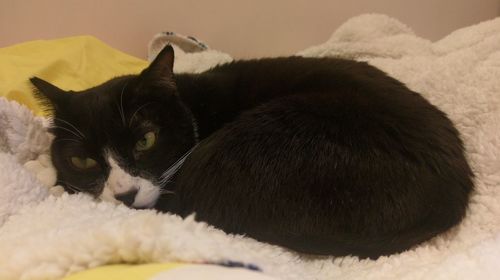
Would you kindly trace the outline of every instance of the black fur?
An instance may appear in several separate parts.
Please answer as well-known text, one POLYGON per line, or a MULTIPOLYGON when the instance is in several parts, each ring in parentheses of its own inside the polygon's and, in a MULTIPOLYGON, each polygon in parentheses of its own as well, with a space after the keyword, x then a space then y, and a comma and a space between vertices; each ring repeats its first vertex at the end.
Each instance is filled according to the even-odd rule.
POLYGON ((172 74, 173 50, 167 46, 149 68, 139 75, 116 78, 101 85, 73 95, 60 92, 35 77, 32 82, 53 106, 56 137, 52 147, 52 156, 59 180, 68 190, 88 192, 99 195, 108 170, 102 155, 103 146, 111 147, 126 160, 129 172, 154 180, 196 143, 193 120, 197 122, 200 141, 170 184, 164 187, 174 192, 161 197, 155 208, 185 216, 196 211, 196 217, 230 233, 244 234, 262 241, 280 245, 305 253, 375 257, 403 251, 446 230, 460 222, 465 213, 470 192, 473 188, 472 172, 464 156, 463 146, 458 132, 444 113, 398 81, 366 63, 332 58, 310 58, 294 57, 239 61, 219 66, 200 74, 172 74), (74 153, 95 157, 99 163, 99 168, 84 173, 70 168, 66 161, 74 153), (159 143, 149 152, 139 155, 133 153, 133 145, 149 128, 158 131, 159 143), (87 137, 79 142, 61 139, 76 139, 60 120, 66 120, 77 126, 87 137), (124 108, 125 126, 119 109, 120 105, 124 108), (132 114, 145 105, 131 120, 132 114))

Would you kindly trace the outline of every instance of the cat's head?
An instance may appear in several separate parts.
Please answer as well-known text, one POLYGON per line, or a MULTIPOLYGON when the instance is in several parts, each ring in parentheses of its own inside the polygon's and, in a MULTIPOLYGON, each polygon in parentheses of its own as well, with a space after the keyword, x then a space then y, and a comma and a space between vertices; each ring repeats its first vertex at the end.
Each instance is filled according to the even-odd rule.
POLYGON ((163 175, 173 164, 195 145, 196 139, 195 123, 189 110, 184 106, 179 97, 173 75, 173 67, 174 55, 172 47, 166 46, 150 66, 138 75, 125 76, 113 79, 95 87, 79 92, 67 92, 39 78, 31 78, 37 96, 53 111, 53 124, 51 131, 55 137, 51 147, 52 161, 57 171, 58 183, 62 185, 70 192, 86 192, 106 200, 119 200, 132 207, 141 208, 153 207, 160 195, 167 191, 163 189, 165 182, 163 175))

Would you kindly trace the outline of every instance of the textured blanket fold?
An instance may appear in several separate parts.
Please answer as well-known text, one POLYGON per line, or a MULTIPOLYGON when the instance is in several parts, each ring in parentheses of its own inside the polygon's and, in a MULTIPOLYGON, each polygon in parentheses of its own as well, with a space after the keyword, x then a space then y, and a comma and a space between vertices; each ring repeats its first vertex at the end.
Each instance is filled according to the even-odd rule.
MULTIPOLYGON (((367 61, 407 84, 412 89, 419 92, 447 113, 460 131, 466 146, 468 158, 476 175, 476 186, 466 219, 454 229, 406 252, 376 260, 361 260, 351 257, 337 258, 302 256, 279 247, 261 243, 245 237, 228 235, 203 223, 195 222, 192 216, 186 219, 149 210, 134 210, 104 202, 97 202, 85 195, 52 195, 44 184, 49 184, 54 175, 47 157, 50 138, 45 129, 44 119, 33 116, 29 110, 12 101, 0 98, 0 279, 57 279, 76 271, 111 263, 138 263, 171 261, 190 262, 214 262, 233 260, 257 265, 264 273, 284 279, 496 279, 500 255, 500 18, 459 30, 434 43, 416 36, 410 28, 396 20, 383 15, 363 15, 351 19, 337 29, 326 43, 306 49, 298 54, 306 56, 338 56, 367 61)), ((183 54, 176 58, 176 71, 201 71, 219 63, 230 61, 229 55, 213 51, 183 54)))

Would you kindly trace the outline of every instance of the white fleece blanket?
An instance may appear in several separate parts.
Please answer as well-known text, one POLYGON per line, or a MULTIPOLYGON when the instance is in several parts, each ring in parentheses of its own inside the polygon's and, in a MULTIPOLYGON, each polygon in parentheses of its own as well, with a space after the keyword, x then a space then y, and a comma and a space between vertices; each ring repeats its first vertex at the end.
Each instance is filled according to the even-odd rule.
MULTIPOLYGON (((334 32, 326 43, 310 48, 298 54, 308 56, 339 56, 365 60, 403 81, 411 88, 421 93, 447 113, 461 132, 468 152, 468 157, 476 175, 476 191, 473 195, 468 213, 463 223, 449 232, 404 253, 375 260, 358 260, 352 257, 336 258, 319 258, 298 255, 278 247, 260 243, 244 237, 227 235, 202 223, 195 222, 192 217, 183 220, 175 216, 157 213, 151 210, 133 210, 103 202, 96 202, 84 195, 52 195, 43 185, 53 180, 54 172, 50 167, 47 154, 50 138, 45 131, 42 119, 33 117, 27 109, 0 98, 0 279, 56 279, 73 272, 105 264, 122 262, 133 263, 174 261, 195 262, 213 262, 231 260, 256 264, 267 274, 285 279, 498 279, 500 259, 500 18, 459 30, 434 43, 416 36, 408 27, 393 19, 380 15, 362 15, 348 21, 334 32)), ((213 50, 199 53, 178 55, 175 71, 200 71, 218 63, 230 60, 228 55, 213 50)))

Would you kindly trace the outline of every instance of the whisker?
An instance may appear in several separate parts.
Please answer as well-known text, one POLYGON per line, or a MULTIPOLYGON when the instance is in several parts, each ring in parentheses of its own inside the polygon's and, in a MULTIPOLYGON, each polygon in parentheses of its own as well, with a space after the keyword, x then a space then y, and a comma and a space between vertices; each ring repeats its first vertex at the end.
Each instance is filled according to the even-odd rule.
POLYGON ((120 118, 123 126, 124 120, 123 122, 124 117, 119 104, 115 101, 115 104, 117 109, 120 114, 120 118))
POLYGON ((160 177, 160 184, 163 185, 168 182, 171 177, 178 171, 186 159, 197 146, 198 145, 195 145, 182 156, 167 169, 160 177))
POLYGON ((61 126, 56 126, 54 125, 51 127, 61 129, 69 132, 81 139, 85 139, 83 137, 72 130, 61 126))
POLYGON ((66 187, 71 190, 75 192, 82 192, 82 190, 81 190, 77 187, 65 181, 58 180, 60 181, 57 182, 62 183, 66 186, 64 187, 66 187))
POLYGON ((165 189, 160 189, 160 194, 176 194, 174 193, 176 192, 172 191, 165 189))
POLYGON ((84 143, 81 141, 76 139, 66 138, 59 139, 61 138, 57 139, 55 139, 54 142, 69 141, 80 143, 84 143))
POLYGON ((93 193, 97 193, 101 191, 102 191, 103 188, 105 183, 105 180, 99 180, 97 181, 92 184, 91 185, 91 189, 92 187, 91 192, 93 193))
POLYGON ((125 89, 128 84, 128 82, 126 82, 122 89, 120 96, 120 107, 119 109, 122 120, 123 126, 127 125, 126 124, 124 111, 123 104, 123 96, 125 89))
POLYGON ((131 127, 132 122, 136 114, 142 109, 148 105, 152 104, 152 102, 147 102, 149 103, 146 103, 139 107, 132 115, 130 119, 129 124, 128 126, 131 127))
POLYGON ((61 121, 67 124, 76 130, 76 132, 78 132, 84 139, 85 137, 85 135, 75 126, 69 122, 63 119, 59 118, 55 118, 53 119, 61 121))
POLYGON ((102 188, 104 182, 101 180, 91 184, 88 189, 84 190, 76 186, 65 181, 59 180, 58 179, 58 184, 61 183, 63 183, 65 187, 76 193, 81 192, 89 193, 95 196, 97 195, 98 191, 100 191, 102 188))
POLYGON ((195 143, 198 144, 199 142, 199 137, 198 124, 195 118, 193 116, 192 118, 193 134, 195 139, 195 143))

